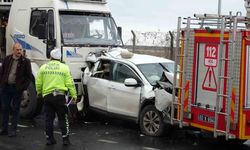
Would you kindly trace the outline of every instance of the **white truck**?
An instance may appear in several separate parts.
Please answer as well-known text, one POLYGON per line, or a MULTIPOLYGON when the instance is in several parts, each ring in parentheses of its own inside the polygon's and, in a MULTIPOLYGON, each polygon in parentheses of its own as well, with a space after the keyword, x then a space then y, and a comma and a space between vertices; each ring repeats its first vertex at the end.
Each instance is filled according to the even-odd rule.
MULTIPOLYGON (((50 51, 56 47, 61 48, 62 54, 62 61, 69 65, 76 87, 79 96, 82 96, 81 73, 86 66, 85 58, 89 52, 95 52, 107 50, 116 47, 124 46, 120 37, 121 33, 121 28, 117 27, 107 6, 106 0, 13 0, 0 0, 0 13, 2 29, 2 33, 4 32, 6 23, 7 23, 5 38, 2 35, 0 41, 1 53, 1 58, 12 53, 12 46, 14 42, 20 43, 23 47, 25 51, 25 55, 31 60, 32 71, 34 79, 40 66, 48 61, 50 57, 50 51), (6 50, 5 47, 5 41, 6 39, 6 50)), ((41 103, 36 96, 36 92, 34 86, 32 82, 28 90, 24 92, 21 110, 21 117, 31 118, 35 116, 39 111, 41 103)))

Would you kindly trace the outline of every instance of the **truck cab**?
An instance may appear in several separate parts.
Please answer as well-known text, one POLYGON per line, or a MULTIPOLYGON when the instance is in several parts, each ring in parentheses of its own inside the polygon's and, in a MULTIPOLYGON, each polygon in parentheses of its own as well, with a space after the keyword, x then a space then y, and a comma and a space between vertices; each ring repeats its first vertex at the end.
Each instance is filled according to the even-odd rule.
MULTIPOLYGON (((81 78, 80 76, 82 71, 86 66, 85 59, 89 52, 95 52, 107 50, 113 47, 124 46, 117 27, 106 4, 107 4, 105 0, 28 0, 15 0, 11 5, 6 33, 6 55, 12 54, 12 45, 16 42, 20 43, 25 51, 25 54, 31 61, 33 76, 35 77, 40 66, 50 60, 50 51, 56 47, 61 49, 62 53, 62 57, 61 60, 68 65, 71 71, 79 97, 82 93, 81 78)), ((34 95, 35 90, 29 89, 26 98, 26 105, 29 106, 29 102, 36 101, 36 96, 30 97, 29 96, 34 95)), ((36 104, 33 104, 31 107, 33 111, 28 111, 25 116, 30 116, 30 114, 34 114, 36 110, 34 108, 36 104)))

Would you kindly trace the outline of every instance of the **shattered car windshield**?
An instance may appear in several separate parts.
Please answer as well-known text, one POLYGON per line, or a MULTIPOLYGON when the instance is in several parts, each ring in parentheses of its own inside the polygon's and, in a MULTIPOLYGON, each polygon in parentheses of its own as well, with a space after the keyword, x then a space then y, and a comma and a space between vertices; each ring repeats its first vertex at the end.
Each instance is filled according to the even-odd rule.
POLYGON ((142 73, 149 82, 151 85, 155 85, 156 83, 156 81, 160 80, 162 76, 164 71, 166 71, 172 73, 174 72, 174 63, 151 63, 149 64, 141 64, 137 65, 137 66, 142 73))
POLYGON ((99 45, 122 46, 122 42, 117 30, 117 28, 114 22, 112 17, 109 16, 109 14, 96 14, 80 12, 60 12, 60 20, 61 30, 62 42, 66 45, 99 45))

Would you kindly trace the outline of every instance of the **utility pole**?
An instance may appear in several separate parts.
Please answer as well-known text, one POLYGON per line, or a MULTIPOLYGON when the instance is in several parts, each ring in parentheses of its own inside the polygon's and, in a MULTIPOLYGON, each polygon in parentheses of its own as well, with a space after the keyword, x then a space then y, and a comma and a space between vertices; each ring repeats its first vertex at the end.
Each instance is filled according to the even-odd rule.
POLYGON ((218 0, 218 14, 220 17, 221 13, 221 0, 218 0))
MULTIPOLYGON (((221 0, 218 0, 218 16, 221 16, 221 0)), ((218 23, 217 28, 219 28, 219 25, 220 19, 218 19, 218 23)))
POLYGON ((174 60, 174 46, 173 48, 174 42, 174 36, 172 32, 170 31, 169 30, 170 38, 170 59, 173 60, 174 60))
POLYGON ((136 40, 136 35, 132 29, 131 32, 133 36, 133 41, 132 39, 133 45, 132 52, 134 53, 135 52, 136 40))

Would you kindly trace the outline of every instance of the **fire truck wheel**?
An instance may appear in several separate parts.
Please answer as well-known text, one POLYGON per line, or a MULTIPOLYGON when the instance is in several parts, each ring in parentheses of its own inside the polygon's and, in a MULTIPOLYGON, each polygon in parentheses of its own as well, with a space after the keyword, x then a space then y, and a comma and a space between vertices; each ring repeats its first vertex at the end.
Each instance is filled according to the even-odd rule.
POLYGON ((23 94, 21 103, 20 112, 20 116, 23 118, 31 119, 35 117, 36 115, 40 113, 40 111, 38 111, 42 109, 42 99, 38 99, 37 96, 34 83, 30 83, 30 84, 27 90, 23 92, 23 94))
POLYGON ((161 112, 160 112, 156 109, 154 105, 148 105, 144 107, 140 115, 140 121, 139 123, 141 132, 146 135, 151 136, 161 136, 164 132, 164 128, 165 128, 162 115, 161 112))
POLYGON ((227 143, 228 144, 233 144, 231 145, 239 144, 237 145, 245 144, 243 143, 247 141, 248 140, 235 139, 230 139, 232 140, 228 140, 227 143))
POLYGON ((225 136, 219 136, 218 138, 218 142, 223 144, 232 145, 238 145, 245 144, 243 143, 247 141, 248 140, 236 139, 232 139, 226 140, 225 136))

